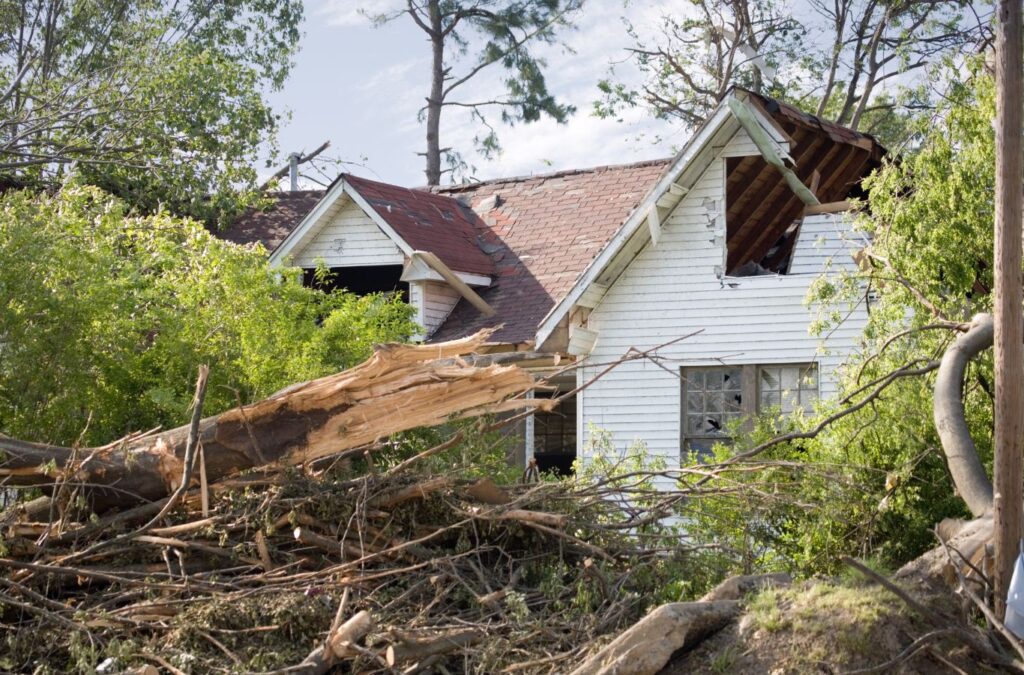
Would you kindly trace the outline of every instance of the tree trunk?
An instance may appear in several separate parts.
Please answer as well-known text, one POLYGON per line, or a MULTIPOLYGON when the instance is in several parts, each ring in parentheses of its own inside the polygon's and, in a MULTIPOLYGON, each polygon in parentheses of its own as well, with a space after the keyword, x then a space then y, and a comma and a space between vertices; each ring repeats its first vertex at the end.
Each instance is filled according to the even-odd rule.
POLYGON ((439 137, 441 111, 443 100, 444 68, 444 37, 442 29, 439 0, 430 0, 429 4, 430 36, 432 51, 431 92, 427 100, 426 167, 426 179, 429 186, 439 185, 441 178, 441 151, 439 137))
POLYGON ((993 344, 993 320, 991 315, 980 314, 975 316, 966 332, 960 336, 947 348, 940 365, 934 387, 933 410, 935 426, 941 442, 954 483, 958 491, 975 517, 980 517, 991 509, 993 500, 992 485, 981 462, 967 426, 963 401, 963 387, 965 371, 970 361, 993 344))
MULTIPOLYGON (((403 430, 441 424, 450 419, 531 407, 533 400, 511 398, 532 388, 533 377, 515 366, 472 366, 458 358, 482 346, 490 332, 483 331, 469 338, 435 345, 384 345, 367 362, 346 371, 291 387, 261 401, 201 420, 199 432, 208 480, 215 481, 238 471, 267 464, 297 465, 369 444, 403 430)), ((51 488, 59 477, 82 484, 95 512, 115 506, 127 506, 167 496, 177 487, 183 476, 183 458, 189 430, 188 425, 159 434, 116 442, 101 448, 75 449, 32 443, 0 436, 0 477, 9 485, 38 485, 51 488)))
POLYGON ((1024 100, 1022 89, 1022 0, 1000 0, 996 49, 997 53, 996 79, 997 83, 994 291, 995 329, 995 415, 994 506, 995 562, 994 586, 997 616, 1002 617, 1022 533, 1022 494, 1024 487, 1024 333, 1022 270, 1022 176, 1024 172, 1021 141, 1024 100))

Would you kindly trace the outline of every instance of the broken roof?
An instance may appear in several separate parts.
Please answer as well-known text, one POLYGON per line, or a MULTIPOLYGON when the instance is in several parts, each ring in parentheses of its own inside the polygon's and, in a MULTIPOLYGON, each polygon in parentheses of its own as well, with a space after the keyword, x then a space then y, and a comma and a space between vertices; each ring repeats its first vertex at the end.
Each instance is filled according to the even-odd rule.
MULTIPOLYGON (((692 148, 707 142, 730 114, 725 102, 675 158, 427 189, 410 189, 344 174, 327 190, 327 199, 339 197, 343 188, 387 230, 404 240, 403 250, 431 251, 452 270, 489 276, 493 283, 477 291, 497 313, 488 318, 462 299, 430 339, 439 341, 467 335, 483 327, 503 326, 491 339, 505 343, 523 343, 546 338, 583 289, 601 274, 608 276, 607 266, 624 245, 642 244, 644 222, 656 205, 661 209, 662 195, 692 169, 692 148)), ((823 202, 842 198, 879 159, 884 150, 872 137, 820 119, 786 104, 739 89, 735 95, 755 107, 778 140, 787 139, 797 177, 808 186, 819 180, 818 190, 823 202)), ((730 262, 770 246, 785 225, 804 208, 759 156, 729 159, 729 187, 747 186, 728 201, 731 221, 743 227, 728 233, 730 262)), ((286 236, 323 208, 323 192, 278 193, 275 204, 269 211, 248 213, 222 236, 238 243, 261 241, 272 251, 281 245, 286 236)), ((656 218, 650 234, 655 237, 659 226, 656 218)))

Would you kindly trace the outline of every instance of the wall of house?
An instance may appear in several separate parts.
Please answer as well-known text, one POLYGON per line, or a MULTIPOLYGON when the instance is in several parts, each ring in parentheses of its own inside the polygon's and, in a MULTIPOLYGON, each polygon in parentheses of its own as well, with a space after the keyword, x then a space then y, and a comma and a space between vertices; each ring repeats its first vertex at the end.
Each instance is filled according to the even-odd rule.
POLYGON ((302 249, 294 253, 292 265, 306 268, 315 267, 321 258, 328 267, 342 267, 388 265, 401 265, 404 261, 404 255, 398 247, 355 203, 348 201, 308 242, 302 249))
MULTIPOLYGON (((836 255, 838 245, 843 243, 842 231, 848 228, 840 216, 824 216, 808 219, 795 250, 791 274, 737 278, 716 276, 724 264, 724 244, 714 233, 724 231, 724 158, 712 163, 664 224, 659 245, 647 245, 611 287, 589 317, 587 327, 600 332, 587 366, 578 372, 578 383, 587 381, 631 348, 645 350, 685 336, 689 336, 660 350, 661 363, 639 360, 623 363, 581 393, 578 399, 578 426, 582 452, 589 436, 588 423, 608 431, 619 452, 637 440, 645 442, 650 453, 665 457, 671 466, 678 463, 681 439, 681 366, 698 366, 818 362, 822 397, 836 393, 836 371, 856 345, 866 317, 863 305, 854 309, 847 320, 825 339, 810 334, 808 328, 818 310, 803 305, 809 287, 829 258, 835 269, 854 265, 850 255, 836 255)), ((747 142, 736 137, 720 154, 747 142)))
POLYGON ((410 284, 410 304, 417 309, 417 321, 425 330, 424 338, 428 338, 444 321, 455 306, 461 297, 459 293, 446 283, 433 281, 417 281, 410 284))

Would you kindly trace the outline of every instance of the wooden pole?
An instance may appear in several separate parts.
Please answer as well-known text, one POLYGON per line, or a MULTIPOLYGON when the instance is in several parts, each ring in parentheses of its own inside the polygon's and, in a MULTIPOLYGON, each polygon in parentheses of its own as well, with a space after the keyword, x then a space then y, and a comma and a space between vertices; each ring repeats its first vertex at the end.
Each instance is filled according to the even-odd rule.
POLYGON ((995 458, 994 465, 995 593, 997 614, 1002 617, 1005 611, 1005 602, 1022 533, 1024 442, 1024 322, 1022 280, 1022 120, 1024 101, 1022 94, 1022 0, 1000 0, 996 48, 997 60, 996 73, 997 93, 994 272, 995 280, 995 458))

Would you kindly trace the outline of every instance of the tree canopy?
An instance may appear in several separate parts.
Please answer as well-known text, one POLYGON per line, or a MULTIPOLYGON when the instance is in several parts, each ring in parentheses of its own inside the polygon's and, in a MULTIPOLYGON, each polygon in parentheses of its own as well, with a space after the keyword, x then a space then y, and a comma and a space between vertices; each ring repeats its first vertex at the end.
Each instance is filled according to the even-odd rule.
POLYGON ((211 369, 206 408, 211 414, 269 394, 287 385, 341 370, 369 356, 373 343, 408 339, 414 330, 411 308, 398 296, 373 295, 360 297, 341 291, 327 293, 301 285, 301 271, 270 269, 265 250, 240 247, 216 238, 198 223, 165 214, 132 216, 128 205, 93 188, 66 188, 55 196, 17 191, 0 200, 0 430, 9 435, 55 443, 105 443, 128 432, 181 423, 191 400, 196 366, 205 362, 211 369))
POLYGON ((227 218, 253 199, 260 143, 272 142, 280 116, 267 105, 266 93, 283 85, 296 49, 303 10, 301 0, 224 0, 212 3, 199 0, 73 0, 66 2, 18 0, 0 5, 0 180, 8 187, 52 188, 73 181, 96 185, 151 213, 162 207, 210 221, 227 218))
POLYGON ((908 116, 923 108, 932 108, 936 99, 925 78, 911 79, 912 74, 943 66, 943 60, 981 48, 990 41, 989 14, 979 15, 973 5, 956 0, 941 2, 922 0, 883 2, 872 0, 809 1, 799 6, 774 0, 693 0, 690 11, 664 15, 653 35, 627 25, 634 44, 629 50, 642 80, 638 86, 631 86, 613 76, 599 83, 601 98, 594 106, 599 116, 616 116, 623 106, 643 106, 658 118, 677 120, 692 128, 699 124, 734 85, 789 101, 826 119, 880 136, 884 142, 903 141, 908 116))

